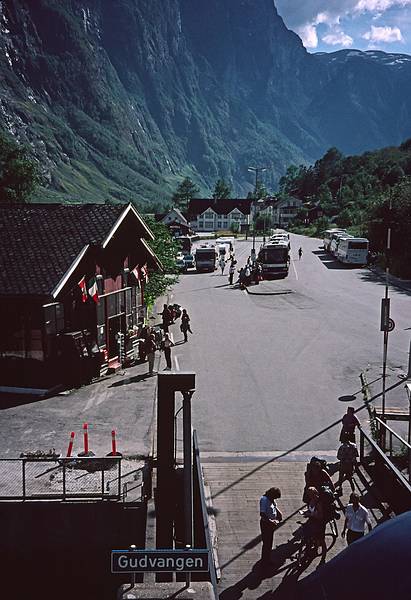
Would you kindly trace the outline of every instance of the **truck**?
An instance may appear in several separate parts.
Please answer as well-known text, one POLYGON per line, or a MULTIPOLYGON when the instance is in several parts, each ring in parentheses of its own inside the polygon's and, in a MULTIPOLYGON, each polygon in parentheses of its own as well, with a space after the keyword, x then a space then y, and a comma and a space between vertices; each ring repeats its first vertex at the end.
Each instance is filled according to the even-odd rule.
POLYGON ((204 271, 214 271, 216 267, 216 257, 217 257, 215 248, 211 246, 206 246, 197 248, 195 254, 195 258, 196 268, 197 272, 204 271))

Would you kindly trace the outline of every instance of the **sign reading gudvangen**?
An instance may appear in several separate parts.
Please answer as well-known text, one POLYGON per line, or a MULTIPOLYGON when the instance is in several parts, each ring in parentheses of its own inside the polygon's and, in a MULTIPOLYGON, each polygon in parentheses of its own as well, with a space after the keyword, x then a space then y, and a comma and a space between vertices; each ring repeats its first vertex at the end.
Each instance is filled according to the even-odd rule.
POLYGON ((135 549, 137 550, 115 550, 111 552, 112 573, 154 572, 206 572, 209 570, 208 559, 208 551, 204 549, 175 550, 171 549, 157 550, 135 549))

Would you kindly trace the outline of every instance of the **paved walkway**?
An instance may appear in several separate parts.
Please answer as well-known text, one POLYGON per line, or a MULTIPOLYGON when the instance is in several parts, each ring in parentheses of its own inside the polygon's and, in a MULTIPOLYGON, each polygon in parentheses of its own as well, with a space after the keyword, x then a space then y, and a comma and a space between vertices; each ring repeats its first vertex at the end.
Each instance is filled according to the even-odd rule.
MULTIPOLYGON (((258 461, 242 458, 228 462, 209 462, 206 457, 202 459, 205 480, 210 489, 216 518, 218 553, 221 572, 221 579, 219 584, 220 600, 235 600, 269 599, 272 591, 284 586, 295 562, 294 557, 298 547, 298 541, 295 534, 304 518, 298 512, 303 506, 301 499, 304 482, 304 473, 306 466, 306 458, 290 455, 287 459, 258 461), (283 513, 284 521, 275 533, 273 559, 276 563, 271 571, 262 578, 258 563, 261 551, 261 540, 259 526, 259 499, 266 489, 274 486, 279 487, 283 493, 278 505, 283 513)), ((327 560, 333 557, 345 547, 345 542, 340 536, 335 540, 332 536, 328 525, 326 538, 328 549, 327 560)), ((342 503, 348 502, 349 485, 345 482, 342 503)), ((303 577, 317 567, 319 557, 312 564, 299 578, 303 577)), ((342 530, 343 522, 341 518, 337 523, 340 532, 342 530)))

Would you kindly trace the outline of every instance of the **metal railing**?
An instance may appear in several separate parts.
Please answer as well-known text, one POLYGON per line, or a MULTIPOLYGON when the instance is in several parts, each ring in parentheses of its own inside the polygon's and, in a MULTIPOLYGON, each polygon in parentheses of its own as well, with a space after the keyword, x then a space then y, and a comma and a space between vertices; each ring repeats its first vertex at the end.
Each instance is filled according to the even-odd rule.
POLYGON ((411 483, 411 445, 406 441, 396 432, 392 428, 387 425, 387 423, 378 417, 375 417, 375 421, 377 425, 377 433, 379 441, 379 445, 385 454, 389 456, 390 460, 398 458, 402 451, 406 450, 403 455, 407 454, 408 481, 411 483), (393 442, 393 438, 398 443, 393 442), (386 442, 388 437, 388 443, 386 442))
POLYGON ((83 499, 120 500, 122 479, 121 472, 121 457, 85 457, 67 458, 45 457, 24 457, 11 459, 0 458, 0 500, 40 500, 53 499, 60 500, 83 499))
POLYGON ((373 465, 372 472, 372 477, 373 481, 377 487, 382 493, 383 499, 387 501, 394 513, 398 514, 411 509, 411 485, 399 470, 373 439, 360 427, 359 429, 360 439, 360 461, 366 470, 370 470, 370 465, 373 465))
POLYGON ((205 495, 203 478, 200 457, 200 452, 198 443, 196 430, 194 430, 192 438, 194 463, 193 466, 197 473, 199 484, 199 490, 202 516, 206 545, 209 555, 209 572, 211 583, 213 587, 214 595, 216 600, 218 599, 217 577, 213 547, 210 530, 208 513, 205 495))

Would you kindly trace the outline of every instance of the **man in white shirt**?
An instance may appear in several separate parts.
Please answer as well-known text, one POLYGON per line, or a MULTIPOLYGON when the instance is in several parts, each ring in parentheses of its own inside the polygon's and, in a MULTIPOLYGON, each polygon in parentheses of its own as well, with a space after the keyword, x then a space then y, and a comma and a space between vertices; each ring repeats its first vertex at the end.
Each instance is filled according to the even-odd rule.
POLYGON ((350 496, 350 504, 347 505, 345 513, 345 521, 343 530, 340 536, 344 537, 347 531, 346 539, 348 545, 364 536, 365 525, 367 522, 368 530, 371 531, 372 527, 369 512, 365 507, 360 504, 360 496, 354 492, 350 496))
POLYGON ((279 488, 273 487, 266 491, 260 499, 260 525, 262 540, 262 549, 261 562, 263 566, 268 566, 270 563, 273 540, 274 530, 282 519, 282 513, 278 508, 275 500, 281 497, 281 492, 279 488))

